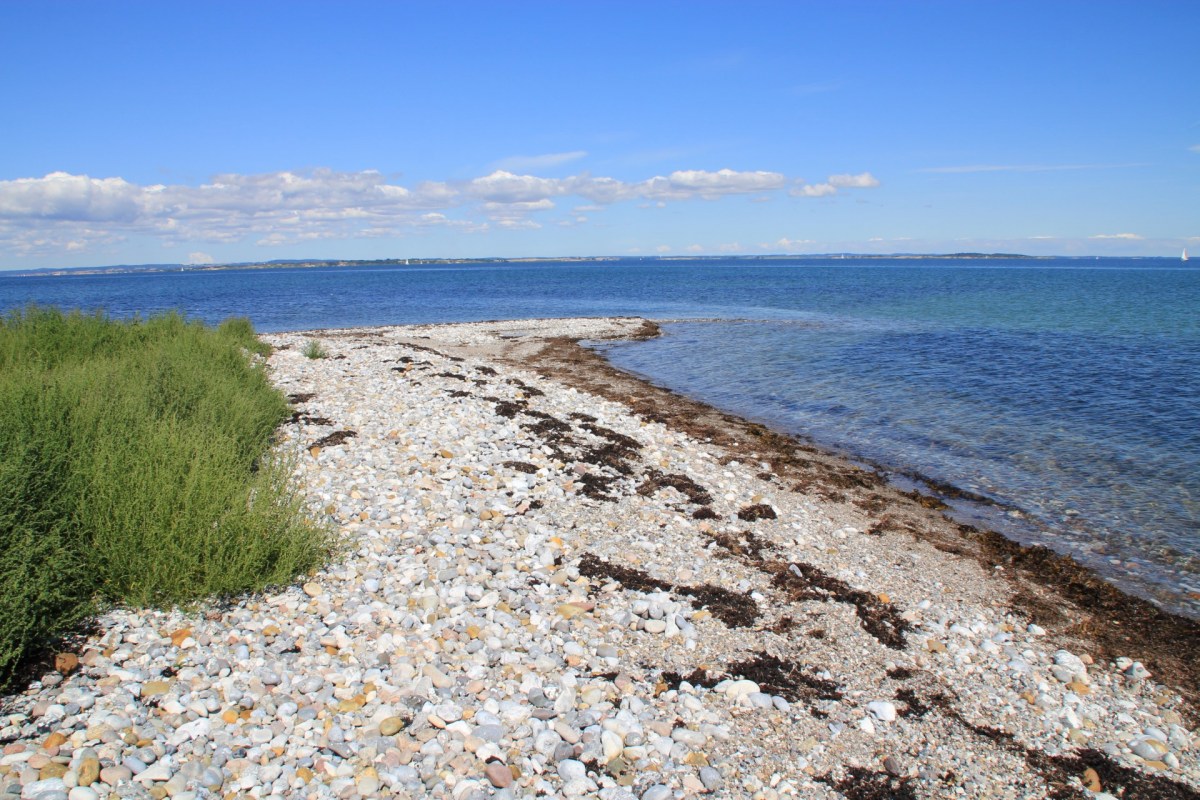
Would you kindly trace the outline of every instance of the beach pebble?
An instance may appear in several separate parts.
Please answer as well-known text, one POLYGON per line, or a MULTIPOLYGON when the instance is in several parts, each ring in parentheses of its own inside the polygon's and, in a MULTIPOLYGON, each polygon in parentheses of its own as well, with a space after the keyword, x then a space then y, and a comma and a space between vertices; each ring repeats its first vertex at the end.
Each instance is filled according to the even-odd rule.
POLYGON ((895 705, 888 701, 873 701, 868 703, 867 708, 868 712, 878 720, 885 722, 891 722, 896 719, 897 711, 895 705))
POLYGON ((485 768, 485 773, 488 779, 493 786, 503 789, 509 787, 513 781, 513 776, 509 767, 501 762, 489 762, 485 768))
POLYGON ((581 779, 586 777, 587 769, 583 763, 577 760, 568 758, 558 762, 557 767, 557 771, 559 776, 563 781, 568 782, 574 780, 581 779))
MULTIPOLYGON (((927 794, 952 789, 965 797, 1020 797, 1046 782, 1038 760, 1094 748, 1121 765, 1196 788, 1200 775, 1181 697, 1129 657, 1107 669, 1063 647, 1012 608, 1007 579, 925 541, 871 528, 894 511, 887 488, 840 487, 845 503, 798 483, 819 465, 777 471, 758 435, 726 447, 662 424, 675 412, 639 395, 642 412, 522 368, 482 360, 487 349, 536 348, 544 331, 603 339, 642 324, 628 320, 535 321, 321 333, 339 359, 303 358, 304 334, 273 334, 269 376, 287 394, 314 395, 274 434, 311 514, 337 536, 338 558, 287 586, 179 610, 107 608, 80 645, 78 664, 7 698, 0 719, 0 798, 13 798, 40 782, 54 798, 305 797, 346 800, 389 795, 474 800, 531 796, 667 800, 701 795, 770 800, 830 794, 855 767, 927 794), (353 445, 308 446, 334 430, 355 430, 353 445), (950 719, 956 716, 981 729, 1005 731, 1004 740, 978 735, 950 719), (1038 758, 1013 758, 1012 740, 1038 758), (757 505, 755 520, 738 520, 738 511, 757 505)), ((715 424, 702 438, 731 436, 741 429, 715 424)))

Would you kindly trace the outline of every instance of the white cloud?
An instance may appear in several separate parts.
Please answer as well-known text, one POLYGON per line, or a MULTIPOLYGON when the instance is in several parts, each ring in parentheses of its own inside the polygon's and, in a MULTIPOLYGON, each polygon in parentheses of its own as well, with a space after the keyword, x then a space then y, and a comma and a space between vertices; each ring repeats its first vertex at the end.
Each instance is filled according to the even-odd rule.
POLYGON ((665 253, 670 252, 672 248, 668 245, 663 244, 655 247, 655 252, 660 253, 665 253))
POLYGON ((210 254, 199 251, 188 253, 187 261, 186 263, 195 265, 206 264, 212 264, 216 261, 210 254))
POLYGON ((667 176, 656 176, 640 182, 630 183, 607 177, 595 177, 585 174, 565 179, 561 182, 563 192, 581 196, 597 204, 607 204, 638 198, 657 201, 699 199, 713 200, 724 196, 775 190, 783 187, 787 180, 781 173, 763 171, 741 172, 723 169, 715 172, 702 170, 684 170, 672 172, 667 176))
MULTIPOLYGON (((532 216, 555 208, 559 197, 579 200, 571 215, 577 225, 586 221, 581 212, 594 212, 614 203, 642 200, 651 208, 691 200, 714 200, 737 195, 768 196, 787 187, 787 177, 771 171, 680 170, 634 182, 583 173, 560 178, 548 178, 501 169, 466 181, 430 181, 402 186, 374 169, 350 172, 316 169, 253 174, 220 174, 199 185, 138 185, 117 177, 101 178, 57 172, 41 177, 0 181, 0 249, 23 255, 108 247, 128 237, 155 238, 170 248, 198 242, 229 244, 252 241, 267 247, 309 241, 396 236, 433 227, 448 227, 477 234, 498 228, 535 228, 532 216)), ((829 183, 799 189, 801 193, 819 196, 837 191, 834 178, 844 187, 874 185, 870 174, 832 176, 829 183)), ((569 154, 551 154, 565 162, 569 154)))
POLYGON ((518 175, 500 169, 488 175, 471 181, 467 184, 467 192, 472 196, 489 202, 504 203, 532 202, 563 194, 564 188, 561 180, 541 178, 529 175, 518 175))
POLYGON ((1188 148, 1191 152, 1193 152, 1200 153, 1200 144, 1196 144, 1188 148))
POLYGON ((505 171, 533 171, 553 168, 565 164, 585 158, 589 154, 582 150, 566 152, 546 154, 531 156, 513 156, 497 161, 494 168, 505 171))
POLYGON ((40 179, 28 178, 0 181, 0 218, 24 218, 72 221, 130 221, 139 214, 138 198, 142 189, 119 178, 94 179, 84 175, 73 175, 63 172, 53 172, 40 179))
POLYGON ((836 174, 828 176, 825 182, 813 184, 798 182, 789 192, 790 196, 803 197, 822 197, 837 194, 839 189, 858 188, 874 188, 880 186, 880 182, 869 171, 857 174, 836 174))
POLYGON ((819 197, 836 194, 838 189, 830 183, 823 183, 819 184, 809 184, 797 186, 790 191, 790 194, 794 196, 819 197))
POLYGON ((507 203, 495 202, 488 202, 483 204, 482 208, 487 211, 494 212, 522 213, 535 211, 548 210, 554 208, 555 204, 551 200, 545 198, 532 201, 523 201, 507 203))
POLYGON ((1090 236, 1089 239, 1114 240, 1142 240, 1143 236, 1133 233, 1120 233, 1116 234, 1103 234, 1090 236))
POLYGON ((693 244, 685 248, 687 252, 696 253, 702 253, 705 249, 702 245, 698 244, 693 244))
POLYGON ((656 177, 637 185, 642 196, 650 198, 679 199, 690 197, 709 199, 731 194, 754 193, 783 188, 786 178, 780 173, 762 171, 748 172, 736 172, 727 168, 715 172, 696 170, 674 171, 667 178, 656 177))
MULTIPOLYGON (((781 249, 785 251, 800 249, 816 243, 814 240, 806 239, 792 239, 785 237, 778 239, 774 244, 773 247, 781 249)), ((764 245, 763 248, 769 248, 773 245, 764 245)))
POLYGON ((833 186, 839 188, 872 188, 877 187, 881 184, 870 172, 865 172, 857 175, 845 174, 838 174, 829 176, 828 183, 833 186))
POLYGON ((542 228, 541 224, 533 220, 518 218, 504 218, 496 221, 497 227, 510 230, 525 229, 533 230, 542 228))

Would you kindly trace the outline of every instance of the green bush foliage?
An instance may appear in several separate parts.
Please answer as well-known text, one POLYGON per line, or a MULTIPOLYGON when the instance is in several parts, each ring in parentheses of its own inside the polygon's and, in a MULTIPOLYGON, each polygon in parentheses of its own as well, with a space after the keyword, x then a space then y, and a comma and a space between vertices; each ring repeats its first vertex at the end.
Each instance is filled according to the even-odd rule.
POLYGON ((173 314, 122 322, 95 315, 31 308, 0 321, 0 685, 10 682, 20 661, 73 627, 100 605, 111 603, 169 606, 212 596, 229 596, 288 581, 318 566, 330 553, 329 532, 306 521, 289 466, 269 452, 273 431, 289 412, 285 397, 270 384, 261 361, 249 354, 264 352, 247 320, 231 320, 214 329, 173 314))
POLYGON ((320 359, 327 358, 329 354, 327 350, 319 340, 312 339, 307 341, 303 349, 302 354, 309 359, 320 359))

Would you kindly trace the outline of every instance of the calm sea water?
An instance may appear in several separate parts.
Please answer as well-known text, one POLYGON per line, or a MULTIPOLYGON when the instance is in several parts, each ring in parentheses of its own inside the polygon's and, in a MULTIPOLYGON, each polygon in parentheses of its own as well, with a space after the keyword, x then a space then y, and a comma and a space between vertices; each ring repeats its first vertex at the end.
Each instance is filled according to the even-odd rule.
POLYGON ((993 499, 996 507, 968 510, 1021 541, 1044 543, 1080 559, 1123 587, 1200 618, 1200 271, 1171 260, 875 261, 797 259, 785 262, 654 262, 261 270, 22 278, 0 276, 0 308, 36 303, 104 310, 118 316, 175 308, 208 321, 247 315, 263 332, 326 327, 537 317, 634 315, 673 320, 659 340, 602 346, 614 363, 670 388, 910 476, 925 476, 993 499))

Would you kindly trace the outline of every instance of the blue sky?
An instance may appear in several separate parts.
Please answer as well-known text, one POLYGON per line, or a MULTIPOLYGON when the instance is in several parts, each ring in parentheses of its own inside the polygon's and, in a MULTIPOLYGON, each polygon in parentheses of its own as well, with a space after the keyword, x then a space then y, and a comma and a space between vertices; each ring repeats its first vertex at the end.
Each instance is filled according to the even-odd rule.
POLYGON ((347 258, 759 253, 1008 251, 1039 254, 1174 255, 1185 245, 1200 251, 1200 2, 1174 2, 572 2, 100 3, 2 0, 0 9, 0 268, 318 257, 347 258))

